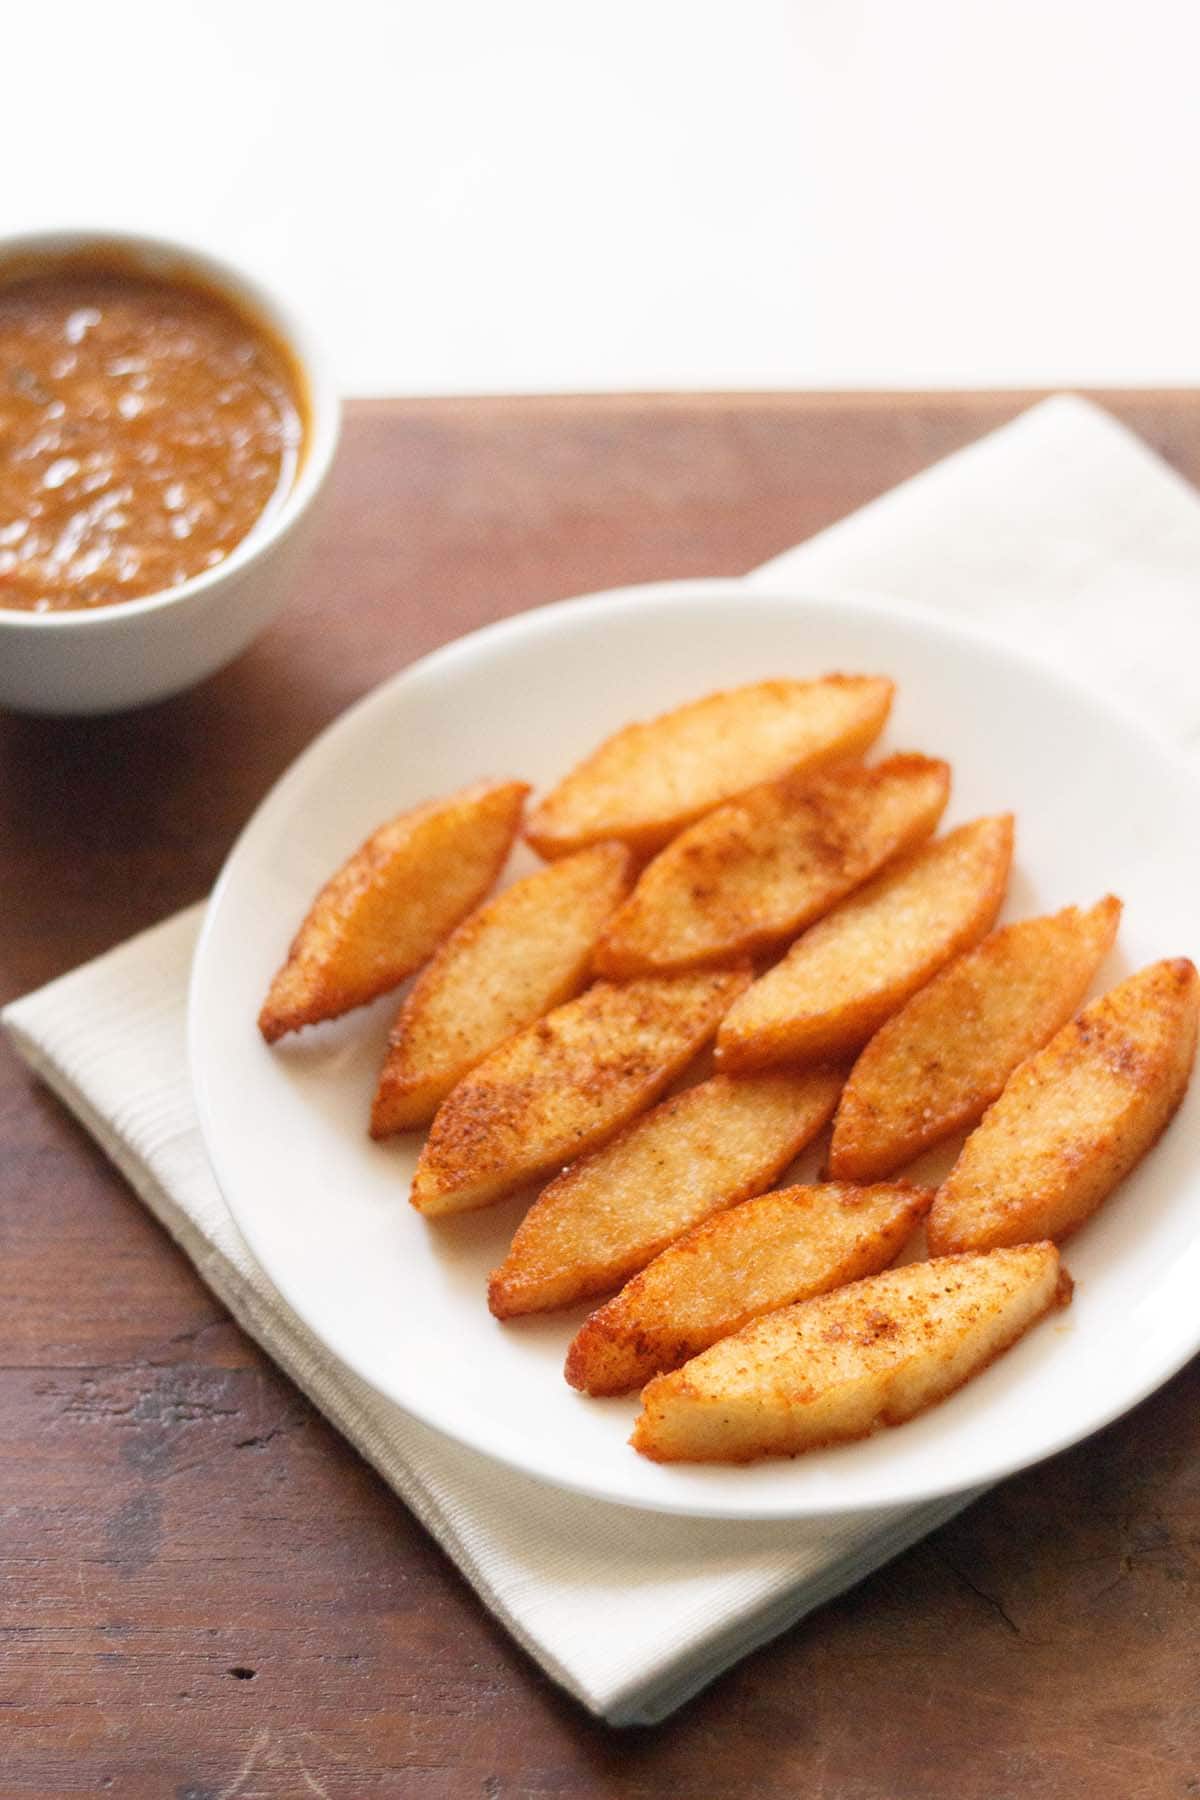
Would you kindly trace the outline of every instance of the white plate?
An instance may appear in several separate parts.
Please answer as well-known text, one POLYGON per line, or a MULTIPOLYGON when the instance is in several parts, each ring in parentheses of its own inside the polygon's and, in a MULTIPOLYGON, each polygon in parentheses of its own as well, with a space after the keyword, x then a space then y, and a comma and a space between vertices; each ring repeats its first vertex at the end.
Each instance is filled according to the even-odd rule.
POLYGON ((448 646, 380 688, 327 731, 276 786, 237 843, 213 898, 196 958, 191 998, 191 1054, 203 1132, 221 1188, 251 1247, 286 1299, 333 1353, 400 1406, 464 1443, 551 1482, 629 1505, 730 1517, 813 1516, 913 1502, 994 1480, 1099 1428, 1158 1386, 1200 1346, 1200 1176, 1197 1129, 1200 1083, 1160 1146, 1068 1248, 1077 1299, 957 1395, 910 1424, 854 1446, 739 1469, 656 1467, 625 1444, 635 1402, 586 1400, 566 1386, 559 1371, 568 1339, 586 1310, 501 1326, 487 1313, 483 1288, 516 1223, 512 1204, 430 1225, 407 1205, 412 1140, 373 1145, 364 1124, 394 999, 268 1051, 255 1029, 256 1010, 295 927, 324 878, 387 815, 479 776, 519 775, 546 785, 612 728, 714 688, 774 675, 814 675, 840 669, 890 673, 899 693, 884 745, 945 754, 956 772, 948 823, 1007 808, 1017 812, 1017 865, 1004 916, 1017 917, 1117 891, 1127 903, 1118 952, 1104 968, 1101 988, 1150 959, 1195 951, 1200 867, 1200 786, 1141 728, 1043 667, 956 627, 881 604, 784 599, 731 584, 697 583, 618 592, 530 612, 448 646))

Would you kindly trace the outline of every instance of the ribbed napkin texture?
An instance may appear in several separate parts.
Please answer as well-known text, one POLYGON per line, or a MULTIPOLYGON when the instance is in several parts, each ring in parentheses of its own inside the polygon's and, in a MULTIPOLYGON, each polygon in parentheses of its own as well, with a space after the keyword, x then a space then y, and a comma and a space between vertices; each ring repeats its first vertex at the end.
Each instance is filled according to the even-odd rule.
MULTIPOLYGON (((203 909, 198 905, 9 1007, 2 1017, 21 1054, 85 1124, 234 1316, 404 1499, 523 1648, 587 1708, 614 1724, 651 1723, 668 1715, 735 1661, 865 1575, 968 1504, 973 1493, 919 1508, 805 1524, 676 1519, 563 1494, 456 1445, 386 1401, 332 1357, 285 1304, 252 1258, 218 1191, 203 1150, 191 1096, 185 1044, 186 983, 203 909)), ((1200 687, 1179 647, 1196 614, 1200 556, 1200 501, 1192 490, 1109 416, 1074 398, 1045 403, 748 577, 754 584, 800 593, 873 592, 974 620, 1074 670, 1138 708, 1178 743, 1200 739, 1200 687)))

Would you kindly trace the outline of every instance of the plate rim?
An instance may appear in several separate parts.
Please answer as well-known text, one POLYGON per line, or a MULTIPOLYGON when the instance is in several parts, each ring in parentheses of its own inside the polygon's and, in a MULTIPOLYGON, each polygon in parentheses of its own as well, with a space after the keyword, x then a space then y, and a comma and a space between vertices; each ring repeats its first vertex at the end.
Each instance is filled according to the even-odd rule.
POLYGON ((200 990, 219 911, 239 873, 240 857, 266 810, 285 805, 290 791, 301 784, 312 761, 351 734, 411 678, 438 672, 495 641, 516 642, 546 621, 594 612, 601 605, 620 612, 650 601, 747 597, 779 608, 796 605, 834 613, 844 609, 897 621, 972 647, 1061 690, 1140 741, 1190 790, 1200 817, 1200 774, 1180 748, 1130 705, 979 624, 871 590, 836 593, 807 592, 791 583, 750 583, 747 577, 713 577, 626 584, 576 595, 519 611, 450 640, 388 675, 323 727, 295 757, 259 800, 231 846, 209 896, 194 951, 188 985, 186 1041, 188 1067, 203 1145, 219 1191, 234 1223, 271 1286, 325 1350, 382 1399, 452 1443, 558 1491, 632 1509, 682 1517, 770 1522, 837 1518, 931 1504, 984 1489, 1067 1450, 1115 1422, 1172 1379, 1200 1349, 1200 1313, 1190 1339, 1180 1332, 1176 1355, 1129 1394, 1089 1414, 1086 1424, 1071 1427, 1024 1455, 998 1457, 993 1468, 959 1477, 948 1476, 883 1503, 827 1499, 818 1507, 798 1505, 786 1498, 738 1502, 737 1494, 706 1496, 684 1489, 675 1497, 630 1493, 533 1465, 501 1427, 497 1440, 484 1443, 418 1404, 389 1392, 310 1321, 303 1302, 276 1278, 230 1192, 237 1182, 227 1179, 199 1045, 200 990))

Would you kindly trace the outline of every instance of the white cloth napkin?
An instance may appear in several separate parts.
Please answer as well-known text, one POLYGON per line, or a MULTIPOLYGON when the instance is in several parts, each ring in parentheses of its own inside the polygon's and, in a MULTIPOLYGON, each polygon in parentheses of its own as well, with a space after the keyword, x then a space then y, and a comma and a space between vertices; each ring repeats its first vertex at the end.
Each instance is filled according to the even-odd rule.
MULTIPOLYGON (((971 1494, 923 1507, 804 1525, 674 1519, 564 1495, 455 1445, 384 1400, 330 1356, 283 1301, 253 1260, 216 1187, 198 1134, 186 1061, 185 1010, 189 966, 203 908, 197 906, 10 1006, 2 1017, 21 1054, 78 1115, 237 1319, 402 1496, 517 1640, 567 1691, 613 1724, 650 1723, 667 1715, 743 1655, 855 1582, 970 1502, 971 1494)), ((1142 445, 1107 416, 1078 399, 1051 400, 749 577, 787 592, 883 591, 922 606, 968 616, 1074 667, 1136 705, 1179 743, 1200 735, 1200 686, 1192 680, 1200 571, 1200 498, 1142 445)))

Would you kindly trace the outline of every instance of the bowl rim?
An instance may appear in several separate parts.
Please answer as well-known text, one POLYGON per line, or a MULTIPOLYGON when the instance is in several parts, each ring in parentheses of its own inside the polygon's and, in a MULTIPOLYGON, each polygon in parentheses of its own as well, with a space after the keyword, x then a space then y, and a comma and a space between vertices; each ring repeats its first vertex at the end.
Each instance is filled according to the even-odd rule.
POLYGON ((63 258, 113 253, 144 267, 148 274, 191 273, 264 322, 289 351, 304 383, 308 405, 307 447, 292 487, 277 507, 259 519, 221 562, 172 587, 96 608, 39 613, 20 608, 0 608, 0 631, 52 632, 115 629, 123 621, 183 605, 261 560, 293 526, 308 508, 328 474, 340 438, 341 404, 328 361, 304 317, 250 272, 195 245, 149 233, 121 229, 56 227, 52 229, 0 235, 0 287, 6 262, 25 257, 63 258))

